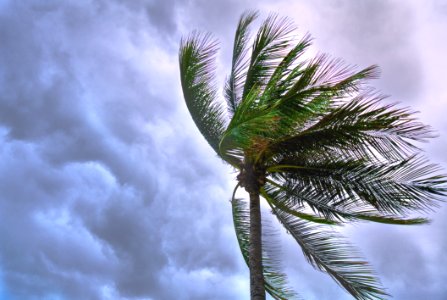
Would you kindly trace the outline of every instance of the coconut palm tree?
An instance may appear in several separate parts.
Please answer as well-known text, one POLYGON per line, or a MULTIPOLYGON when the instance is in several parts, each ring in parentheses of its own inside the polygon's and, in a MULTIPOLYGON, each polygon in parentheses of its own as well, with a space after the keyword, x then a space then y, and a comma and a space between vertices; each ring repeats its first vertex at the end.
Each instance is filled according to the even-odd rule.
POLYGON ((236 234, 242 254, 250 270, 251 299, 265 299, 265 290, 275 299, 292 299, 298 295, 288 287, 286 276, 279 270, 277 248, 263 231, 261 224, 260 200, 265 201, 272 213, 297 242, 308 262, 315 268, 328 274, 356 299, 383 299, 388 296, 368 264, 361 259, 353 248, 329 226, 355 221, 369 221, 391 224, 422 224, 428 221, 424 218, 412 218, 410 214, 415 211, 425 211, 436 205, 441 196, 446 195, 445 178, 439 174, 439 169, 422 157, 415 142, 424 141, 433 136, 430 128, 417 121, 410 110, 383 103, 383 96, 366 85, 367 80, 377 77, 377 66, 371 66, 359 71, 339 60, 320 54, 310 58, 304 54, 312 42, 308 35, 298 40, 293 34, 295 28, 288 19, 271 15, 263 22, 254 38, 250 40, 249 27, 257 16, 257 12, 247 12, 241 16, 235 35, 231 71, 226 82, 224 96, 226 101, 219 101, 214 77, 217 42, 208 34, 194 32, 181 41, 179 55, 181 82, 185 100, 191 115, 199 130, 219 157, 238 171, 237 182, 231 202, 236 234), (249 196, 249 201, 236 197, 236 191, 243 187, 249 196))

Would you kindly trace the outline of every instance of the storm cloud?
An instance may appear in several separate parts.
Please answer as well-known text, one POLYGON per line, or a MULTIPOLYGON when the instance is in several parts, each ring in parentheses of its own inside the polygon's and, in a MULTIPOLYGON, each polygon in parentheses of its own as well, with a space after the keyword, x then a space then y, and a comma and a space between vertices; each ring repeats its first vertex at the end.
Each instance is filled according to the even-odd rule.
MULTIPOLYGON (((326 52, 362 67, 374 64, 381 65, 382 77, 372 84, 394 99, 421 111, 420 118, 438 130, 440 137, 427 146, 427 155, 446 167, 445 151, 447 127, 446 119, 447 89, 442 75, 447 67, 447 44, 442 36, 447 30, 447 6, 441 1, 418 2, 378 1, 253 1, 143 1, 6 1, 0 3, 0 299, 248 299, 248 271, 240 254, 234 233, 229 200, 235 174, 216 157, 194 125, 184 104, 179 80, 177 54, 179 42, 182 36, 195 29, 213 32, 221 43, 219 78, 225 78, 231 55, 233 32, 240 14, 247 9, 258 9, 264 17, 271 11, 293 18, 301 33, 309 31, 315 38, 315 51, 326 52)), ((447 295, 447 273, 442 266, 447 265, 447 210, 445 206, 430 215, 434 220, 430 226, 407 228, 361 224, 343 230, 363 252, 395 299, 445 299, 447 295)), ((308 266, 297 247, 281 229, 277 228, 283 247, 284 264, 297 291, 307 299, 351 299, 331 279, 308 266)))

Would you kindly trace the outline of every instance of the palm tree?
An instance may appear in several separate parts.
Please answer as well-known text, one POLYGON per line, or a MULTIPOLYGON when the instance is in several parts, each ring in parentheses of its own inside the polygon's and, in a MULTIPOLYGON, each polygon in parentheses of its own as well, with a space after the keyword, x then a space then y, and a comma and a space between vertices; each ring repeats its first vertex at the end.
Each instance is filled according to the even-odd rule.
POLYGON ((220 158, 239 171, 231 203, 236 234, 242 254, 250 270, 251 299, 265 299, 265 290, 275 299, 292 299, 298 295, 288 287, 286 276, 279 270, 277 248, 263 231, 261 225, 260 196, 269 205, 272 213, 297 242, 308 262, 317 269, 327 273, 356 299, 384 299, 387 295, 368 264, 358 257, 357 253, 338 233, 327 226, 362 220, 391 224, 422 224, 428 221, 424 218, 411 218, 411 212, 429 210, 446 194, 445 177, 439 174, 439 168, 422 157, 415 142, 424 141, 433 136, 431 129, 417 121, 410 110, 382 103, 384 97, 366 85, 367 80, 378 76, 377 66, 372 66, 359 71, 325 55, 318 55, 313 58, 304 58, 305 50, 312 44, 308 34, 298 41, 292 34, 295 28, 288 19, 270 15, 261 25, 254 39, 249 56, 249 27, 258 15, 255 11, 241 15, 235 35, 231 72, 226 82, 225 91, 226 104, 218 100, 214 77, 217 42, 208 34, 194 32, 181 41, 179 55, 181 82, 187 106, 199 130, 220 158), (236 197, 237 188, 244 188, 249 196, 249 202, 236 197))

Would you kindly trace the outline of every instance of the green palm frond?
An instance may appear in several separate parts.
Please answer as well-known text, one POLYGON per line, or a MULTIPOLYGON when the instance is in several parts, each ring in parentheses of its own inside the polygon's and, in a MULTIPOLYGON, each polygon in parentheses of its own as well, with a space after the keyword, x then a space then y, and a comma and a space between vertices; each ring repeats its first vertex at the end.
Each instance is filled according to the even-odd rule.
POLYGON ((235 36, 232 60, 232 66, 230 75, 226 84, 225 94, 229 110, 232 115, 235 112, 238 105, 241 100, 243 84, 245 83, 245 77, 249 62, 247 55, 247 45, 249 38, 249 31, 248 29, 250 25, 257 17, 257 12, 247 12, 242 15, 238 24, 235 36))
POLYGON ((317 163, 301 165, 280 165, 267 169, 289 189, 297 191, 306 187, 319 192, 328 200, 323 203, 338 208, 348 209, 352 207, 371 207, 381 213, 400 214, 404 215, 413 211, 427 210, 436 205, 441 196, 445 196, 447 191, 445 186, 447 182, 444 176, 439 173, 440 169, 437 165, 429 164, 427 160, 419 156, 413 156, 396 163, 376 163, 372 164, 364 161, 340 161, 317 163))
POLYGON ((401 160, 419 149, 414 142, 423 142, 433 136, 431 129, 417 121, 409 110, 397 108, 393 105, 379 105, 383 97, 370 91, 359 95, 350 101, 344 104, 332 109, 312 122, 308 127, 300 131, 296 132, 294 136, 286 137, 282 140, 278 140, 276 144, 272 146, 277 153, 291 154, 304 151, 316 151, 320 148, 324 150, 336 149, 340 152, 348 152, 358 158, 365 157, 384 159, 393 161, 401 160))
POLYGON ((427 224, 429 220, 422 218, 406 218, 395 215, 380 213, 373 207, 363 204, 357 204, 354 206, 345 206, 341 207, 333 206, 333 202, 334 198, 311 187, 300 184, 295 184, 292 188, 287 185, 282 185, 269 179, 262 195, 275 200, 273 204, 276 208, 300 218, 304 220, 325 224, 326 223, 319 220, 323 217, 327 224, 337 224, 360 220, 387 224, 400 225, 414 225, 427 224), (310 210, 315 214, 309 217, 298 212, 310 210))
POLYGON ((299 76, 283 96, 283 102, 290 101, 290 99, 299 100, 305 99, 317 95, 322 92, 331 92, 335 99, 360 90, 365 80, 377 78, 378 74, 378 70, 377 66, 371 66, 360 71, 356 72, 354 67, 346 65, 339 59, 330 59, 328 55, 321 54, 304 65, 299 72, 299 76))
POLYGON ((277 197, 279 193, 273 193, 268 190, 261 188, 261 194, 264 198, 268 202, 270 206, 285 212, 298 218, 316 223, 331 225, 340 224, 334 220, 327 218, 316 216, 301 211, 303 206, 291 205, 289 201, 282 201, 277 197))
POLYGON ((262 24, 257 34, 253 43, 251 58, 247 72, 243 94, 243 99, 247 95, 254 86, 260 87, 264 87, 268 80, 274 72, 284 55, 286 54, 292 40, 291 34, 295 28, 290 20, 286 18, 280 18, 276 15, 271 14, 262 24))
POLYGON ((274 126, 274 121, 271 116, 271 113, 254 109, 257 105, 256 100, 259 95, 259 89, 253 88, 243 101, 237 108, 227 128, 224 133, 219 145, 219 151, 223 157, 232 157, 241 158, 244 154, 244 149, 249 149, 256 137, 262 137, 264 133, 268 131, 271 126, 274 126))
POLYGON ((216 100, 216 91, 214 81, 214 65, 215 55, 218 49, 216 41, 212 39, 209 34, 202 34, 195 32, 185 39, 181 40, 179 56, 181 82, 185 100, 191 115, 197 127, 208 142, 219 156, 219 145, 225 126, 224 110, 220 104, 216 100))
POLYGON ((367 263, 359 258, 357 251, 353 248, 342 238, 334 231, 325 231, 322 227, 303 220, 299 219, 276 208, 271 206, 273 213, 301 247, 304 255, 309 263, 317 269, 328 273, 337 283, 348 291, 351 295, 357 299, 365 300, 382 299, 387 295, 380 283, 367 263))
MULTIPOLYGON (((270 244, 270 245, 263 242, 263 264, 264 284, 267 291, 273 298, 278 300, 299 299, 297 294, 292 289, 287 286, 288 284, 287 276, 279 269, 279 264, 273 252, 276 250, 274 246, 270 244)), ((250 226, 249 219, 249 212, 248 203, 242 199, 236 198, 235 193, 238 187, 236 186, 231 203, 232 204, 233 218, 236 235, 241 252, 247 265, 249 265, 249 230, 250 226)))
POLYGON ((297 44, 296 46, 292 48, 277 66, 265 87, 262 97, 260 98, 260 102, 264 103, 276 101, 283 95, 286 93, 294 81, 295 78, 299 75, 304 64, 302 63, 297 63, 297 61, 305 51, 309 47, 311 43, 310 35, 305 35, 297 44))
POLYGON ((249 153, 254 156, 258 153, 263 153, 262 149, 273 142, 275 129, 282 125, 277 122, 280 118, 278 110, 273 109, 257 101, 260 95, 260 89, 253 87, 242 103, 237 108, 224 134, 220 144, 220 150, 222 155, 235 156, 240 157, 241 155, 249 153))
POLYGON ((284 124, 290 130, 280 140, 286 137, 293 136, 304 129, 316 123, 323 117, 330 112, 345 99, 361 89, 363 81, 376 77, 376 67, 372 66, 355 73, 352 67, 345 66, 339 61, 335 60, 326 62, 326 56, 321 56, 309 65, 304 68, 299 78, 280 99, 276 105, 288 122, 284 124), (332 75, 331 78, 328 74, 332 75))

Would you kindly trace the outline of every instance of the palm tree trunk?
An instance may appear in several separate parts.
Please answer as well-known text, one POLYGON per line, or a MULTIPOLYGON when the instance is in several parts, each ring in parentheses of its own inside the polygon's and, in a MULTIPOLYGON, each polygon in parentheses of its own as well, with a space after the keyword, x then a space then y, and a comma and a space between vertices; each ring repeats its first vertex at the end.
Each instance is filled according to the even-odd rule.
POLYGON ((250 288, 251 300, 265 300, 265 295, 262 260, 262 235, 261 218, 260 205, 259 188, 257 192, 253 191, 249 193, 250 197, 250 231, 249 258, 250 280, 250 288))
POLYGON ((238 177, 241 184, 249 194, 250 198, 250 206, 249 204, 250 216, 249 243, 249 254, 248 261, 250 273, 250 290, 251 300, 265 300, 266 293, 265 295, 262 259, 262 229, 261 222, 260 199, 260 188, 264 181, 265 173, 266 172, 258 170, 252 163, 247 162, 238 177))

